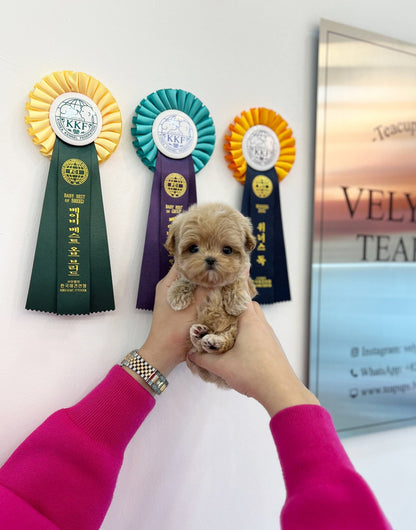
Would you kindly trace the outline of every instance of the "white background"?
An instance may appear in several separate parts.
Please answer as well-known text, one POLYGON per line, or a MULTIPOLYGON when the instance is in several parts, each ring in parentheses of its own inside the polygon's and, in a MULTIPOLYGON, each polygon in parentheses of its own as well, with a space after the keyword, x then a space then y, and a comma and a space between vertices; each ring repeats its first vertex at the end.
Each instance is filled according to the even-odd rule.
MULTIPOLYGON (((281 0, 141 1, 10 1, 0 19, 0 121, 1 184, 0 233, 1 255, 0 462, 4 461, 21 440, 55 409, 73 404, 89 391, 125 353, 141 344, 150 326, 151 313, 135 310, 152 175, 136 156, 130 132, 131 119, 140 100, 157 89, 172 87, 192 92, 209 108, 217 130, 216 150, 207 166, 197 176, 198 202, 222 200, 239 209, 243 189, 233 178, 223 158, 223 137, 235 114, 260 105, 274 109, 288 121, 298 144, 295 166, 280 187, 292 297, 293 301, 264 308, 298 374, 306 381, 308 350, 308 329, 317 42, 320 17, 416 43, 414 0, 338 0, 306 0, 289 3, 281 0), (124 127, 120 145, 110 159, 100 165, 116 302, 115 312, 78 317, 63 317, 24 310, 49 162, 42 156, 27 133, 23 117, 29 91, 42 77, 58 70, 82 71, 96 78, 111 90, 121 109, 124 127)), ((199 381, 182 365, 170 376, 170 386, 128 447, 112 506, 102 528, 109 530, 164 528, 168 530, 276 529, 285 491, 266 413, 255 402, 199 381)), ((416 523, 416 427, 351 438, 343 442, 351 459, 376 493, 395 530, 412 530, 416 523)))

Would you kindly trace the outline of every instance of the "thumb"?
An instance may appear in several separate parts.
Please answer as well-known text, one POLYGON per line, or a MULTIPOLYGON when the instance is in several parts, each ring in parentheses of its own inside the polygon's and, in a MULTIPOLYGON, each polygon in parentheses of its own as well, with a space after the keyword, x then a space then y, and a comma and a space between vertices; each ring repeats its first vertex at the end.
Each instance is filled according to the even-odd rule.
POLYGON ((243 394, 248 395, 247 391, 244 388, 244 380, 239 376, 239 371, 234 369, 235 363, 233 363, 233 354, 231 350, 222 354, 218 354, 190 351, 188 355, 188 364, 192 363, 197 366, 222 379, 228 387, 232 388, 238 392, 243 394))
POLYGON ((215 367, 221 356, 217 354, 206 353, 196 352, 192 350, 188 353, 188 359, 193 363, 200 367, 205 369, 217 375, 215 369, 215 367))

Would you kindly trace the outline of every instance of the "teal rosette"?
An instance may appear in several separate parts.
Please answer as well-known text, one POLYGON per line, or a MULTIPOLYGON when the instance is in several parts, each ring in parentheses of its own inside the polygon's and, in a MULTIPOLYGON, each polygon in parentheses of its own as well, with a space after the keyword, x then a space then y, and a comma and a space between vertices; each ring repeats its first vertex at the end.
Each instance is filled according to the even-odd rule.
POLYGON ((143 99, 136 109, 136 114, 133 118, 132 134, 134 138, 133 144, 139 157, 145 165, 154 171, 158 152, 152 133, 153 124, 159 114, 167 110, 178 110, 188 115, 194 123, 197 130, 197 141, 196 146, 192 152, 192 157, 195 173, 201 170, 208 162, 214 149, 215 139, 215 130, 213 121, 206 106, 196 97, 192 93, 177 89, 160 89, 143 99))

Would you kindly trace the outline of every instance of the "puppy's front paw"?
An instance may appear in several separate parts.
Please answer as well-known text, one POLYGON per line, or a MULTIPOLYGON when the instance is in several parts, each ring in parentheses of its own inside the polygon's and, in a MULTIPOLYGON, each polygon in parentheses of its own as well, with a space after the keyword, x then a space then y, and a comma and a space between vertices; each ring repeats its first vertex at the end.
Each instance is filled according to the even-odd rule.
POLYGON ((207 326, 200 324, 195 324, 191 326, 190 331, 190 338, 191 342, 194 346, 199 348, 199 344, 202 338, 208 333, 209 329, 207 326))
POLYGON ((238 281, 230 286, 225 286, 222 292, 224 308, 227 313, 232 316, 239 316, 246 310, 251 299, 245 285, 240 281, 238 281))
POLYGON ((244 291, 239 293, 229 301, 229 305, 227 305, 226 309, 227 313, 233 316, 239 316, 246 310, 251 299, 247 292, 244 291))
POLYGON ((175 310, 182 310, 189 306, 193 299, 194 285, 189 282, 184 281, 180 280, 176 280, 172 284, 168 290, 167 295, 167 299, 170 306, 175 310))
POLYGON ((226 341, 222 336, 210 333, 204 336, 201 341, 201 345, 204 351, 211 353, 221 353, 226 350, 224 349, 226 341))
POLYGON ((168 295, 168 302, 173 310, 177 311, 182 310, 189 306, 191 302, 192 301, 187 298, 182 296, 175 296, 169 297, 168 295))

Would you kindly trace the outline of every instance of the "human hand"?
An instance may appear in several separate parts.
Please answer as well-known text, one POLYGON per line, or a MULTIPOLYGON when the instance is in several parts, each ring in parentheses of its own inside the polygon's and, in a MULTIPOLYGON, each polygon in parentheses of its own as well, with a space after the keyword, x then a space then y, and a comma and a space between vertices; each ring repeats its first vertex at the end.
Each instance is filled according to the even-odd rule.
POLYGON ((254 398, 264 406, 271 417, 281 409, 300 404, 319 404, 317 398, 302 384, 293 371, 274 332, 268 323, 259 305, 255 302, 251 302, 239 321, 239 330, 235 344, 232 349, 222 355, 205 353, 191 353, 188 358, 199 366, 206 369, 222 378, 232 388, 241 393, 254 398))
POLYGON ((194 301, 184 310, 176 311, 171 308, 167 300, 167 292, 169 288, 179 275, 173 266, 165 277, 157 283, 152 323, 149 334, 144 344, 139 350, 142 357, 156 368, 166 377, 178 364, 184 361, 188 352, 190 347, 189 336, 189 330, 191 326, 195 321, 196 313, 196 307, 208 293, 208 289, 197 288, 194 294, 194 301))

